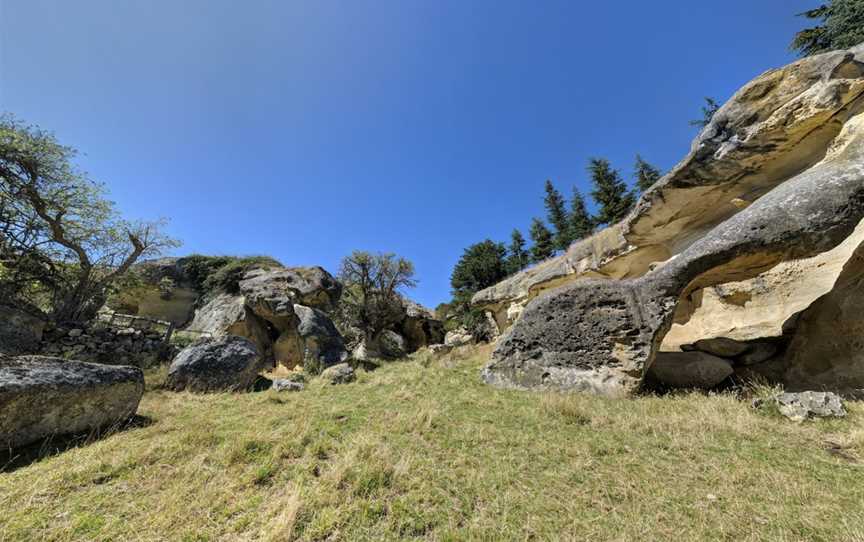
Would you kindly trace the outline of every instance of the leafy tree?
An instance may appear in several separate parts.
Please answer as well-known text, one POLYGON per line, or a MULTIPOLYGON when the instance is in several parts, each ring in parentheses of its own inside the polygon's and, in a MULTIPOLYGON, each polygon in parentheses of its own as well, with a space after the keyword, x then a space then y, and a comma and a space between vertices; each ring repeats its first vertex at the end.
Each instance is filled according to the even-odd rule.
POLYGON ((92 318, 105 301, 113 284, 125 274, 135 262, 144 257, 157 255, 165 248, 176 246, 177 242, 162 234, 160 222, 130 222, 122 219, 112 203, 105 198, 105 189, 71 164, 77 152, 72 148, 59 144, 53 135, 36 127, 26 125, 10 116, 2 116, 0 122, 0 288, 6 300, 37 306, 55 321, 84 321, 92 318))
POLYGON ((645 192, 659 180, 661 176, 661 171, 649 163, 643 160, 641 156, 637 154, 634 169, 634 176, 636 180, 636 185, 640 192, 645 192))
POLYGON ((702 107, 702 118, 700 119, 690 120, 689 125, 703 128, 708 125, 716 113, 720 109, 720 105, 717 101, 710 97, 704 97, 705 103, 702 107))
POLYGON ((604 159, 592 158, 589 163, 588 170, 592 179, 593 187, 591 194, 600 207, 599 212, 595 219, 596 224, 612 224, 624 218, 635 203, 635 196, 628 189, 617 170, 612 169, 609 162, 604 159))
POLYGON ((379 253, 375 254, 363 251, 354 251, 352 254, 342 259, 338 275, 344 286, 343 294, 340 302, 338 319, 349 326, 359 329, 366 339, 371 339, 379 332, 400 320, 403 310, 401 290, 416 286, 413 263, 392 253, 379 253))
POLYGON ((807 56, 838 49, 845 49, 853 47, 864 41, 864 0, 833 0, 816 8, 804 12, 798 15, 810 19, 819 20, 821 24, 811 28, 804 29, 796 34, 790 47, 802 56, 807 56))
POLYGON ((587 210, 584 198, 578 188, 574 186, 573 190, 573 194, 571 202, 570 221, 571 236, 573 240, 580 240, 590 235, 593 231, 593 222, 587 210))
POLYGON ((490 334, 483 311, 471 306, 471 299, 476 292, 496 284, 507 276, 506 249, 502 243, 497 243, 487 239, 466 248, 456 265, 451 276, 451 287, 454 300, 452 308, 456 314, 458 321, 478 340, 488 339, 490 334))
POLYGON ((545 193, 544 203, 547 213, 547 218, 549 222, 555 229, 554 245, 557 250, 566 250, 572 241, 568 214, 565 208, 565 200, 549 179, 545 181, 545 193))
POLYGON ((555 246, 552 234, 543 222, 537 218, 533 218, 529 234, 532 240, 533 244, 531 248, 531 257, 534 262, 540 262, 552 256, 555 251, 555 246))
POLYGON ((508 252, 506 267, 508 273, 515 273, 520 271, 526 267, 529 262, 529 255, 525 249, 525 240, 521 233, 518 229, 514 229, 511 235, 511 241, 508 252))

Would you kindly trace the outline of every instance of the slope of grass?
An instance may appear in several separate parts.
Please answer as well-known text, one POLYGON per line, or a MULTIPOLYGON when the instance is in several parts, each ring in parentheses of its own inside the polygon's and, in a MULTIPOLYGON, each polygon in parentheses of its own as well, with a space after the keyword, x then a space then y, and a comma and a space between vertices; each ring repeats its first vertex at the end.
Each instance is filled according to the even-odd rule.
POLYGON ((797 424, 754 409, 731 395, 688 394, 620 400, 583 396, 503 391, 481 385, 478 376, 482 356, 476 352, 466 359, 420 360, 392 364, 344 386, 328 387, 314 381, 304 392, 195 395, 149 389, 138 412, 152 421, 0 475, 0 540, 548 540, 864 540, 864 405, 852 404, 848 419, 797 424))

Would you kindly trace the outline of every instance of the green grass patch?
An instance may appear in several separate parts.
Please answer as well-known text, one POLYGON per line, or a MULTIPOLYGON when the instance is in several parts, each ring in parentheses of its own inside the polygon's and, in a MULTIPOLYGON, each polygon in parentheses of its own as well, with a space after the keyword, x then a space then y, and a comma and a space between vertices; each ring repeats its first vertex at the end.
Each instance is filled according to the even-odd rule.
POLYGON ((390 364, 347 385, 325 386, 314 379, 301 393, 194 394, 169 392, 156 385, 164 374, 151 370, 139 414, 152 420, 149 425, 134 427, 0 475, 0 540, 584 540, 864 540, 864 405, 851 402, 847 419, 795 424, 728 394, 684 394, 615 400, 591 396, 503 391, 483 385, 479 379, 482 350, 390 364))

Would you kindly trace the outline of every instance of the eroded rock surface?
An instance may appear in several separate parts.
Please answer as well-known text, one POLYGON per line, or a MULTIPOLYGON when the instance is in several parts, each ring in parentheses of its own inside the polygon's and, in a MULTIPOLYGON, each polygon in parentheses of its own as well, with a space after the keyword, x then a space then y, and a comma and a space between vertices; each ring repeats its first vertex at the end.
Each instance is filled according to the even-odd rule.
POLYGON ((144 379, 141 369, 134 367, 102 365, 42 356, 9 357, 0 355, 0 448, 9 449, 29 444, 50 436, 88 432, 122 422, 134 415, 144 391, 144 379))
POLYGON ((176 391, 186 390, 196 392, 241 391, 250 389, 253 385, 263 367, 259 354, 254 344, 247 339, 237 336, 227 336, 214 339, 205 339, 191 345, 180 352, 170 365, 166 382, 167 387, 176 391))
POLYGON ((473 303, 489 310, 502 330, 514 322, 527 302, 543 292, 583 278, 631 278, 641 276, 658 264, 681 252, 712 229, 786 180, 820 162, 850 116, 861 109, 861 97, 864 92, 864 49, 863 45, 848 51, 839 51, 806 58, 782 68, 769 71, 744 86, 718 112, 696 139, 687 157, 643 195, 633 212, 624 221, 572 245, 564 254, 535 266, 475 295, 473 303))
POLYGON ((552 290, 530 302, 498 345, 482 376, 489 383, 510 387, 580 389, 613 395, 626 394, 637 389, 673 322, 678 302, 697 290, 756 277, 782 262, 811 257, 832 250, 852 235, 864 212, 864 47, 804 59, 781 70, 768 72, 736 93, 698 137, 689 156, 642 197, 632 215, 604 235, 623 235, 627 246, 600 266, 590 264, 585 271, 605 269, 608 276, 638 276, 627 280, 586 279, 552 290), (635 254, 659 254, 663 248, 671 258, 657 267, 635 259, 635 254), (732 197, 753 202, 748 206, 721 203, 732 197))

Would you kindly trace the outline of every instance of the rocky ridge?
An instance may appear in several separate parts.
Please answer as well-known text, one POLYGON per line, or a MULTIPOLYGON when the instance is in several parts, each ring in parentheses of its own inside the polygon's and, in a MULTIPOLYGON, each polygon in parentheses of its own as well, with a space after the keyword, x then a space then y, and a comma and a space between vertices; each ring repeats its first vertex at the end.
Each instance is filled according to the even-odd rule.
POLYGON ((473 301, 491 311, 502 329, 515 322, 501 339, 483 376, 487 382, 501 386, 581 389, 617 396, 638 389, 660 350, 700 349, 707 339, 730 339, 745 343, 733 363, 748 370, 777 375, 781 381, 851 390, 864 387, 864 372, 853 362, 858 357, 854 336, 814 340, 815 330, 838 318, 851 333, 861 327, 851 308, 861 296, 858 279, 861 219, 864 215, 864 45, 853 49, 811 57, 766 73, 746 85, 723 106, 695 141, 689 155, 642 197, 628 219, 570 247, 567 253, 478 293, 473 301), (727 306, 735 306, 736 323, 718 316, 719 298, 727 306), (826 368, 824 352, 835 356, 826 368))

